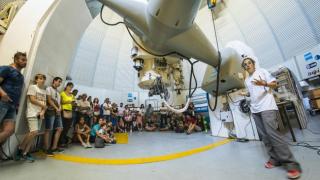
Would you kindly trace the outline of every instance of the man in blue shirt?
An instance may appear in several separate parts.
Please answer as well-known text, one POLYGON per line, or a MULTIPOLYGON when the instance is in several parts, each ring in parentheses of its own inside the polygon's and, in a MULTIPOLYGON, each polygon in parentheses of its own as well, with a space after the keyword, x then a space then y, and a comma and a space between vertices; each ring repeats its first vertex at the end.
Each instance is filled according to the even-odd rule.
POLYGON ((94 142, 98 131, 99 131, 104 124, 106 124, 106 120, 102 118, 100 118, 98 122, 98 124, 94 125, 91 130, 90 135, 90 142, 94 142))
POLYGON ((14 63, 8 66, 0 66, 0 144, 6 141, 7 138, 11 136, 14 132, 15 128, 15 124, 16 112, 20 100, 21 92, 24 82, 24 78, 22 74, 21 75, 21 70, 26 67, 27 61, 26 53, 18 52, 14 54, 14 63))

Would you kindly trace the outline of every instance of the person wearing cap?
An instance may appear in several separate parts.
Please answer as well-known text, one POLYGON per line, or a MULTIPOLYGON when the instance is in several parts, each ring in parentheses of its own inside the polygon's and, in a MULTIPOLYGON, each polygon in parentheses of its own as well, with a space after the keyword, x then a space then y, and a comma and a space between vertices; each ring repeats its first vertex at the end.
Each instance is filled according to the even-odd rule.
POLYGON ((277 87, 276 79, 266 70, 262 68, 256 67, 256 62, 253 57, 244 57, 242 63, 242 67, 248 72, 249 76, 245 80, 245 84, 249 93, 240 93, 241 95, 245 95, 250 97, 251 103, 250 109, 256 125, 258 133, 262 140, 267 150, 270 159, 265 163, 265 167, 269 169, 273 168, 277 166, 285 166, 287 170, 287 175, 289 179, 295 179, 300 177, 302 171, 299 163, 297 162, 284 139, 284 136, 277 130, 278 126, 277 115, 278 109, 273 95, 271 90, 277 87))

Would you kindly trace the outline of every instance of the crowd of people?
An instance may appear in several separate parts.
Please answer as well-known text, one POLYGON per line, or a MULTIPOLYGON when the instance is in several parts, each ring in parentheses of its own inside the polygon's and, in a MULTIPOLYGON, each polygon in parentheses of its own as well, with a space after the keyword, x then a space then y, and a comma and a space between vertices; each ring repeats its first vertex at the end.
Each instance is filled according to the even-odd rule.
POLYGON ((97 148, 104 147, 105 143, 109 143, 116 144, 116 139, 114 133, 123 133, 137 131, 174 131, 178 133, 183 133, 190 134, 195 131, 200 131, 207 129, 204 116, 196 115, 193 103, 190 103, 188 109, 185 113, 177 114, 173 113, 166 108, 163 102, 158 112, 149 104, 146 109, 142 103, 140 107, 135 107, 134 104, 126 104, 111 102, 110 98, 106 98, 101 104, 98 98, 93 98, 85 93, 79 95, 78 90, 72 88, 75 86, 69 81, 61 92, 57 91, 62 82, 62 78, 58 77, 54 78, 50 86, 44 89, 46 78, 45 74, 35 74, 34 83, 28 87, 27 96, 27 119, 30 132, 27 134, 18 148, 17 157, 21 157, 32 160, 34 159, 29 152, 31 144, 34 138, 39 132, 41 128, 41 123, 45 122, 44 146, 45 152, 48 156, 52 156, 56 152, 62 152, 67 146, 73 142, 80 142, 83 147, 88 148, 92 148, 91 142, 97 148), (52 144, 49 143, 49 133, 54 131, 52 144))
MULTIPOLYGON (((32 143, 34 139, 39 133, 43 121, 45 123, 44 144, 45 153, 49 156, 53 156, 55 152, 60 152, 64 150, 60 147, 65 147, 72 142, 73 136, 86 148, 91 148, 91 142, 95 142, 95 147, 104 147, 105 143, 116 143, 115 132, 150 131, 165 131, 172 130, 178 133, 185 132, 189 134, 195 131, 199 131, 208 128, 202 115, 196 115, 194 106, 191 102, 185 113, 177 114, 168 111, 163 103, 159 112, 154 111, 153 107, 149 104, 146 110, 142 104, 139 108, 129 105, 112 103, 109 98, 106 98, 103 103, 99 103, 99 99, 91 97, 84 93, 78 96, 78 91, 73 89, 73 83, 68 82, 63 91, 57 92, 62 82, 62 78, 58 77, 54 78, 51 85, 45 89, 46 76, 43 74, 37 74, 34 79, 34 83, 28 87, 27 96, 27 110, 26 115, 29 128, 29 132, 18 146, 17 155, 17 159, 24 158, 33 163, 34 159, 29 152, 32 143), (50 132, 54 132, 52 141, 49 141, 50 132)), ((299 178, 302 172, 300 164, 297 162, 284 139, 284 135, 278 131, 277 116, 278 109, 273 95, 271 90, 277 87, 276 79, 266 70, 262 68, 256 67, 254 57, 243 56, 242 67, 249 75, 246 77, 245 82, 248 92, 242 92, 241 95, 250 97, 251 103, 250 109, 257 128, 258 133, 266 147, 270 159, 265 163, 265 167, 269 169, 279 166, 285 166, 287 170, 287 176, 291 179, 299 178)), ((26 53, 18 52, 14 56, 14 62, 8 66, 0 66, 0 147, 15 132, 15 126, 16 114, 19 104, 24 81, 21 70, 26 67, 27 61, 27 57, 26 53)))
MULTIPOLYGON (((29 131, 25 136, 19 145, 16 155, 16 159, 26 159, 33 163, 34 159, 30 153, 30 150, 36 136, 38 136, 42 126, 44 126, 43 145, 44 152, 49 156, 53 156, 54 153, 61 152, 73 142, 80 142, 83 147, 88 148, 92 148, 92 144, 97 148, 104 147, 105 143, 116 143, 115 133, 124 133, 136 131, 172 131, 189 134, 196 131, 208 130, 208 125, 206 122, 205 117, 200 114, 196 115, 193 103, 190 104, 186 112, 178 114, 171 112, 166 108, 163 102, 158 111, 150 104, 145 108, 143 103, 139 108, 132 104, 127 104, 111 102, 110 98, 105 98, 102 103, 97 97, 93 98, 85 93, 80 94, 74 87, 73 82, 67 82, 62 91, 58 90, 62 84, 62 77, 54 77, 50 85, 46 88, 46 75, 37 73, 34 77, 34 82, 27 89, 27 102, 26 117, 29 131)), ((17 58, 26 58, 25 54, 20 53, 17 58)), ((8 97, 7 103, 13 101, 8 97)), ((16 117, 10 117, 13 121, 16 117)), ((0 74, 5 72, 1 69, 0 74)), ((3 92, 2 98, 6 97, 3 92)), ((19 99, 15 100, 16 104, 19 99)))

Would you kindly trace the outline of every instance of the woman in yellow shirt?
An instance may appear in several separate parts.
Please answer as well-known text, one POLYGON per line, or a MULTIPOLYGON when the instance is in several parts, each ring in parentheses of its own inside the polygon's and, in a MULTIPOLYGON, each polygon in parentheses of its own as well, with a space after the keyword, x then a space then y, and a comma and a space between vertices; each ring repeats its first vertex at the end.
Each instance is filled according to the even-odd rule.
POLYGON ((61 99, 62 113, 63 125, 63 129, 60 140, 60 144, 61 146, 65 146, 67 142, 68 143, 71 142, 71 138, 67 136, 67 134, 72 124, 72 105, 75 101, 75 97, 73 96, 72 91, 73 86, 74 86, 72 82, 68 82, 64 90, 60 93, 61 99))

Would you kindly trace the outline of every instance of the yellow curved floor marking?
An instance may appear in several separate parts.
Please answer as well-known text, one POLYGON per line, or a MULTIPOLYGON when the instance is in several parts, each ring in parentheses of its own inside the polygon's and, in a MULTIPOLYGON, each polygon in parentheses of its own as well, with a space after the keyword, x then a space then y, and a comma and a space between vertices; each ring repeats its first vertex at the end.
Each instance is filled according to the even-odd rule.
POLYGON ((234 140, 230 139, 223 139, 225 140, 218 141, 212 144, 197 148, 188 150, 187 151, 164 155, 148 157, 137 158, 121 159, 107 159, 91 158, 75 156, 68 155, 62 154, 58 154, 53 157, 53 159, 61 160, 66 161, 78 163, 88 164, 109 165, 122 165, 139 164, 156 162, 165 161, 171 160, 188 156, 198 153, 202 152, 221 146, 230 142, 234 140))

